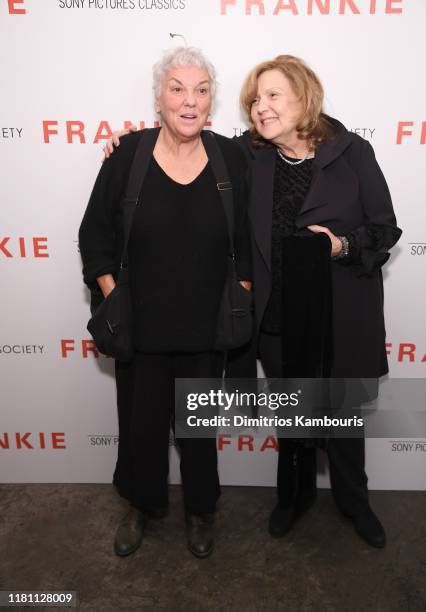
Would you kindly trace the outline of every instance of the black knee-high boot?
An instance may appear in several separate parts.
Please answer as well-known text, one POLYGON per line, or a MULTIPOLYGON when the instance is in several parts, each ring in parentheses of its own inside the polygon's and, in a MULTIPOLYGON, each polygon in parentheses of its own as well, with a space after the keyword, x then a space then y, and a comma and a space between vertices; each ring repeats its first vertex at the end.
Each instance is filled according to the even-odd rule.
POLYGON ((296 509, 299 516, 311 507, 315 501, 317 496, 317 473, 316 448, 314 445, 310 446, 302 443, 299 447, 297 452, 298 474, 298 490, 296 500, 296 509))
POLYGON ((298 459, 299 452, 298 445, 298 441, 293 439, 285 439, 279 438, 279 451, 277 477, 277 489, 279 504, 282 507, 292 507, 296 505, 296 501, 299 488, 299 481, 298 474, 299 470, 298 459))
POLYGON ((279 439, 279 452, 277 482, 279 504, 283 507, 295 505, 297 509, 302 511, 306 509, 315 501, 316 495, 316 448, 314 445, 310 446, 303 440, 295 439, 279 439))
POLYGON ((296 519, 312 505, 316 498, 316 447, 307 446, 305 441, 296 439, 279 439, 278 475, 277 479, 278 503, 271 514, 269 522, 269 533, 275 537, 282 537, 290 530, 296 519))

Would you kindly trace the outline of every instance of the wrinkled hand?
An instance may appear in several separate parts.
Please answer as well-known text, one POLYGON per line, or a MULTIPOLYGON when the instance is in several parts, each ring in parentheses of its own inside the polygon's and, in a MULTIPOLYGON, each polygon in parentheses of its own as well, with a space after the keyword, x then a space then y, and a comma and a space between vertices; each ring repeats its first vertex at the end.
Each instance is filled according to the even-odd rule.
POLYGON ((326 233, 330 239, 332 248, 331 249, 331 256, 334 257, 338 255, 342 249, 342 244, 340 240, 326 227, 318 225, 311 225, 307 227, 311 231, 315 233, 326 233))
POLYGON ((118 147, 120 144, 120 138, 125 135, 138 130, 137 126, 133 125, 128 129, 124 129, 120 131, 114 131, 111 138, 107 141, 103 148, 104 154, 104 159, 106 159, 114 152, 114 147, 118 147))
POLYGON ((252 281, 239 281, 241 286, 246 290, 249 291, 251 291, 252 287, 252 281))

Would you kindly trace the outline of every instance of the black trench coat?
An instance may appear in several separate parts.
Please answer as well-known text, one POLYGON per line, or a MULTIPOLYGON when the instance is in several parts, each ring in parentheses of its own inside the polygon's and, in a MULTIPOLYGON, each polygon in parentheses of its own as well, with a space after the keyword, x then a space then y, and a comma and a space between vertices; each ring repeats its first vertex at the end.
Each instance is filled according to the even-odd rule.
MULTIPOLYGON (((315 224, 325 226, 338 236, 354 231, 361 249, 359 261, 349 264, 342 262, 332 262, 332 318, 333 350, 332 377, 366 377, 376 378, 388 372, 385 337, 382 266, 389 258, 389 250, 398 240, 402 232, 397 226, 388 187, 369 143, 356 134, 348 132, 339 121, 328 118, 335 128, 336 136, 319 145, 313 164, 312 184, 296 221, 297 233, 302 236, 310 234, 307 226, 315 224)), ((255 331, 252 344, 228 356, 228 376, 249 377, 255 375, 256 348, 260 325, 271 291, 271 245, 273 190, 276 152, 274 147, 255 148, 247 132, 237 139, 251 164, 251 193, 249 207, 253 238, 253 270, 255 309, 255 331)))

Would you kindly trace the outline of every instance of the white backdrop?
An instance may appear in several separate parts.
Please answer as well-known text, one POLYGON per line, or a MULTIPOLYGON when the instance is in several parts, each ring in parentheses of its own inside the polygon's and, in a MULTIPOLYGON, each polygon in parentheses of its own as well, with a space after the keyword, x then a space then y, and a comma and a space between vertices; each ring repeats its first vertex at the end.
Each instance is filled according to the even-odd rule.
MULTIPOLYGON (((151 91, 151 67, 165 48, 182 44, 182 38, 171 38, 169 33, 181 33, 190 45, 201 47, 217 68, 220 83, 217 108, 212 120, 213 129, 231 137, 246 128, 238 106, 238 93, 246 72, 255 64, 283 52, 303 57, 321 77, 326 93, 326 110, 372 143, 391 190, 398 219, 404 233, 389 262, 385 274, 385 301, 390 368, 392 377, 423 377, 426 366, 426 332, 423 321, 425 299, 426 225, 424 176, 426 141, 425 91, 422 60, 425 56, 426 3, 419 0, 0 0, 2 79, 0 127, 1 176, 1 224, 0 247, 2 306, 0 345, 1 388, 0 475, 1 482, 110 482, 116 454, 117 424, 111 360, 96 354, 85 327, 88 317, 88 294, 83 286, 76 234, 102 158, 101 147, 110 127, 117 130, 127 121, 155 125, 151 91)), ((371 489, 426 489, 426 440, 378 440, 367 441, 367 464, 371 489)), ((262 439, 251 448, 235 441, 219 450, 222 483, 272 485, 275 480, 276 449, 262 447, 262 439)), ((171 478, 177 482, 177 461, 173 451, 171 478)), ((327 485, 327 473, 320 473, 320 485, 327 485)))

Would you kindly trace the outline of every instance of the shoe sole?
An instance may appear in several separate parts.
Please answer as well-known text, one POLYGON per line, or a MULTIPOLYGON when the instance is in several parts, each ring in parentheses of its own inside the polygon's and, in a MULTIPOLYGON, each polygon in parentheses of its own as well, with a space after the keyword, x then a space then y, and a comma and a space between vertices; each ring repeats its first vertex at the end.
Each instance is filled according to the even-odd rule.
POLYGON ((282 533, 273 533, 269 528, 268 531, 269 535, 273 538, 276 539, 280 539, 284 537, 290 532, 294 525, 292 525, 289 529, 282 533))
POLYGON ((142 543, 142 540, 139 544, 126 552, 121 552, 114 548, 114 552, 116 555, 117 556, 122 557, 126 557, 132 554, 137 551, 140 547, 142 543))

